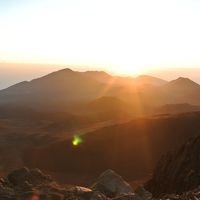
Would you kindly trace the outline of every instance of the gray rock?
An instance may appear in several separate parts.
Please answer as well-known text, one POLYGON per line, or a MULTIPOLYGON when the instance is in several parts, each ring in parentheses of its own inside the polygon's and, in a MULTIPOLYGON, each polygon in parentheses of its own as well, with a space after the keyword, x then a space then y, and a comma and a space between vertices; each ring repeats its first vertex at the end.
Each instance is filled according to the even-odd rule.
POLYGON ((52 180, 51 176, 43 174, 41 171, 42 170, 36 169, 32 169, 31 171, 30 169, 29 180, 30 182, 35 185, 36 184, 38 184, 46 182, 52 182, 52 180))
POLYGON ((10 188, 6 186, 4 186, 0 184, 0 196, 4 196, 5 195, 10 196, 14 196, 15 194, 15 193, 14 189, 10 188))
POLYGON ((69 190, 65 193, 65 199, 68 200, 68 199, 71 200, 107 200, 107 197, 103 194, 100 192, 91 190, 91 189, 83 187, 77 186, 75 187, 74 187, 69 190))
POLYGON ((7 176, 7 178, 10 182, 11 183, 14 185, 18 185, 24 182, 25 182, 26 179, 29 173, 29 169, 25 167, 20 169, 19 169, 12 172, 7 176))
POLYGON ((150 200, 152 198, 152 194, 146 190, 142 187, 138 187, 135 191, 136 194, 140 196, 143 200, 150 200))
POLYGON ((79 196, 80 196, 87 193, 91 193, 93 191, 91 189, 83 187, 77 186, 70 189, 74 194, 75 194, 79 196))
POLYGON ((107 197, 103 194, 99 192, 93 192, 91 196, 90 195, 90 200, 107 200, 107 197))
POLYGON ((129 193, 133 193, 134 195, 134 191, 133 189, 127 182, 122 179, 122 177, 117 174, 113 171, 112 170, 108 170, 101 174, 100 176, 97 180, 96 183, 93 184, 91 188, 96 191, 98 191, 104 194, 108 197, 114 198, 112 197, 118 197, 122 195, 123 194, 129 193))

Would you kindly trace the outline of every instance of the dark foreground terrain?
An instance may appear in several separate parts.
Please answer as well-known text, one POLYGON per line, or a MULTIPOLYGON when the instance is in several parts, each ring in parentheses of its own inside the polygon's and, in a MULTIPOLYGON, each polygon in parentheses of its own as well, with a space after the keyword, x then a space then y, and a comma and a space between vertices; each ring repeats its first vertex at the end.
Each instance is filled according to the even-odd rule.
POLYGON ((50 174, 57 180, 64 183, 73 184, 85 184, 89 185, 96 179, 99 174, 108 169, 112 169, 121 175, 130 182, 135 181, 141 181, 143 182, 151 176, 152 172, 161 156, 170 150, 175 149, 187 141, 190 137, 198 134, 200 129, 200 112, 171 115, 162 115, 147 117, 136 119, 126 122, 107 121, 99 122, 93 117, 84 118, 63 113, 52 113, 49 115, 44 113, 34 114, 25 116, 19 117, 19 111, 16 117, 2 117, 0 120, 0 160, 1 164, 0 169, 0 176, 4 176, 12 170, 26 166, 30 168, 39 168, 46 173, 50 174), (82 138, 83 142, 77 146, 72 145, 73 136, 77 134, 82 138))
POLYGON ((57 184, 50 176, 44 174, 38 169, 29 170, 29 169, 24 167, 24 168, 19 169, 12 172, 5 178, 2 178, 0 182, 0 199, 11 200, 18 200, 16 199, 25 200, 62 200, 66 199, 73 200, 79 200, 83 199, 87 200, 91 199, 92 200, 121 199, 133 199, 138 200, 143 198, 143 197, 151 198, 151 194, 146 191, 142 188, 138 188, 138 194, 134 192, 133 188, 118 175, 112 170, 108 170, 102 174, 90 188, 86 188, 78 186, 66 186, 57 184))
MULTIPOLYGON (((70 183, 79 184, 92 183, 88 180, 95 180, 88 177, 97 177, 103 170, 112 169, 124 177, 128 181, 145 179, 149 177, 151 174, 161 156, 170 150, 175 149, 187 141, 190 137, 198 134, 200 130, 200 112, 195 113, 187 113, 183 114, 136 119, 126 123, 109 126, 82 135, 83 142, 77 146, 73 146, 71 138, 62 140, 54 143, 37 148, 30 148, 25 150, 23 158, 25 165, 31 168, 39 168, 51 174, 58 174, 62 178, 66 175, 66 180, 70 180, 68 174, 79 174, 79 180, 74 182, 75 178, 72 179, 70 183), (85 178, 84 181, 80 181, 81 177, 84 173, 85 178)), ((57 175, 56 178, 60 179, 57 175)))
POLYGON ((120 176, 111 170, 107 170, 103 173, 88 187, 75 186, 66 184, 59 184, 54 181, 51 176, 45 174, 38 169, 29 169, 25 167, 11 172, 4 178, 0 178, 0 199, 5 200, 112 200, 154 200, 158 199, 163 200, 196 200, 200 199, 200 169, 199 165, 200 161, 199 150, 200 136, 196 136, 187 141, 185 144, 178 149, 163 156, 159 162, 154 172, 152 179, 143 185, 136 188, 134 188, 120 176))
POLYGON ((134 189, 121 177, 112 170, 108 170, 101 174, 97 180, 89 187, 73 186, 65 185, 61 185, 55 182, 50 176, 43 173, 38 169, 29 169, 25 167, 12 172, 6 177, 0 179, 0 199, 3 200, 112 200, 158 200, 156 199, 165 200, 198 200, 200 197, 200 186, 194 189, 180 194, 168 194, 164 193, 158 197, 153 197, 152 194, 141 186, 135 189, 134 189))
POLYGON ((190 139, 183 145, 178 149, 174 151, 169 152, 161 158, 154 172, 152 179, 148 182, 146 186, 154 195, 158 196, 164 193, 180 193, 185 192, 189 190, 193 190, 200 185, 200 136, 197 136, 190 139))

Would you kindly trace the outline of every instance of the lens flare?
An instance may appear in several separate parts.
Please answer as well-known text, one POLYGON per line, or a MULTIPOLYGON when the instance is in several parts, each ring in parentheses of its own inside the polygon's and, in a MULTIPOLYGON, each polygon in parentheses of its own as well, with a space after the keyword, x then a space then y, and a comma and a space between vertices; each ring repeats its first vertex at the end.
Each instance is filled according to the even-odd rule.
POLYGON ((79 136, 75 135, 74 137, 73 135, 73 139, 72 142, 73 146, 77 146, 83 142, 83 139, 79 136))

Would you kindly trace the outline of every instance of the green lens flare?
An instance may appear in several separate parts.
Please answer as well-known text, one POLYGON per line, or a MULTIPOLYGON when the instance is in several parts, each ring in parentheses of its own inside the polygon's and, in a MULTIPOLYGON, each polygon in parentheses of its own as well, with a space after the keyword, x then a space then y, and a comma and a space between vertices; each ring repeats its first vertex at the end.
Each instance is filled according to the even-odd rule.
POLYGON ((72 142, 73 146, 77 146, 83 142, 83 139, 79 136, 75 135, 74 137, 73 135, 73 139, 72 142))

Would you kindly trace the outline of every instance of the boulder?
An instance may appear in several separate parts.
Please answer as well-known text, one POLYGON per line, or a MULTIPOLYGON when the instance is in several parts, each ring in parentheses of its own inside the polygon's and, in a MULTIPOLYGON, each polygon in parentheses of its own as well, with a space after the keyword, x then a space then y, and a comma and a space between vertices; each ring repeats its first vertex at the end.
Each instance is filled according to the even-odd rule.
POLYGON ((24 167, 23 168, 16 170, 10 173, 7 177, 8 181, 15 186, 19 186, 24 187, 26 185, 31 187, 36 185, 41 184, 52 182, 52 180, 50 176, 44 174, 38 169, 29 170, 28 168, 24 167))
POLYGON ((136 194, 140 197, 141 197, 142 200, 150 200, 152 198, 152 194, 148 191, 143 188, 145 187, 138 187, 135 191, 136 194))
POLYGON ((6 199, 4 200, 10 199, 14 199, 15 197, 15 192, 12 188, 6 187, 5 187, 1 185, 0 188, 0 199, 3 199, 1 200, 6 199))
POLYGON ((0 180, 0 200, 63 200, 124 200, 150 200, 150 198, 143 198, 146 197, 150 197, 146 194, 149 193, 142 188, 137 190, 138 194, 135 194, 133 188, 117 174, 114 171, 110 170, 105 171, 90 188, 75 186, 69 189, 54 182, 51 177, 43 173, 38 169, 29 169, 25 167, 12 172, 5 178, 0 180))
POLYGON ((10 173, 7 177, 7 178, 11 184, 12 183, 14 185, 18 185, 24 183, 27 179, 29 172, 30 172, 28 168, 24 167, 23 168, 16 170, 10 173))
POLYGON ((78 186, 71 188, 68 192, 67 199, 74 199, 78 198, 76 199, 89 200, 105 200, 108 198, 105 195, 100 192, 91 190, 91 189, 83 187, 78 186))
POLYGON ((80 196, 87 193, 91 193, 93 191, 91 189, 83 187, 77 186, 73 187, 69 190, 75 194, 78 194, 76 195, 80 196))
POLYGON ((107 200, 107 197, 103 194, 99 192, 95 192, 95 191, 91 194, 90 199, 91 200, 107 200))
POLYGON ((130 193, 134 194, 134 190, 133 189, 127 182, 122 179, 122 177, 117 174, 113 171, 112 170, 108 170, 101 174, 100 176, 97 180, 92 186, 91 188, 95 191, 98 191, 104 194, 108 197, 114 198, 112 197, 118 197, 124 194, 130 193))
POLYGON ((51 177, 51 176, 45 174, 40 171, 42 170, 36 169, 32 169, 31 171, 30 169, 29 179, 30 183, 34 184, 33 185, 42 183, 51 182, 53 181, 51 177))

